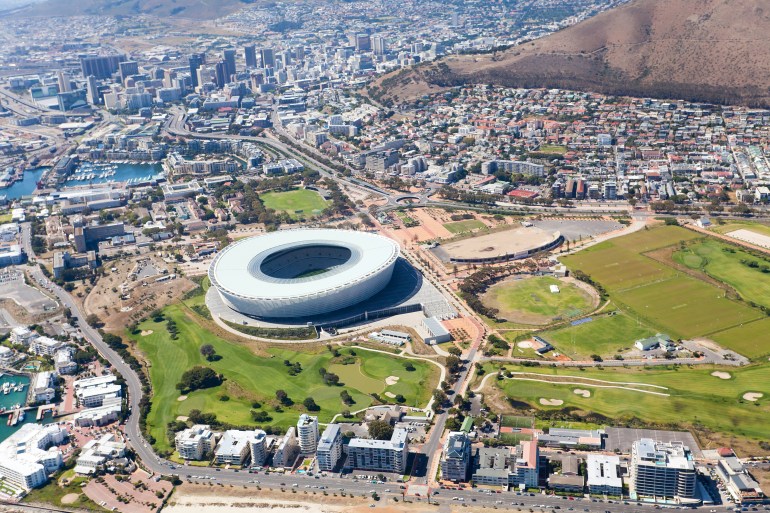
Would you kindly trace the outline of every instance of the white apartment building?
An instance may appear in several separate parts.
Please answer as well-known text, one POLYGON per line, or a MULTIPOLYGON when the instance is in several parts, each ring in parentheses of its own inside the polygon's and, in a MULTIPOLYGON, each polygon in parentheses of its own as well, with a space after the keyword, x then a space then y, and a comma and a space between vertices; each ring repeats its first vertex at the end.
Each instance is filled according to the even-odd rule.
POLYGON ((117 458, 121 458, 125 456, 126 444, 122 442, 118 439, 117 435, 111 433, 104 435, 97 440, 91 440, 84 445, 80 455, 76 461, 75 472, 80 474, 89 475, 94 474, 103 469, 106 463, 117 458))
POLYGON ((586 459, 587 467, 587 483, 591 494, 620 496, 622 493, 622 481, 619 470, 620 464, 620 460, 618 456, 612 456, 597 454, 589 454, 586 459))
POLYGON ((406 429, 396 427, 390 440, 377 440, 357 438, 352 439, 348 447, 348 455, 347 466, 351 468, 384 472, 390 472, 403 473, 406 468, 408 453, 408 433, 406 429))
POLYGON ((249 444, 249 448, 251 459, 251 466, 254 467, 262 466, 267 458, 268 445, 267 442, 267 436, 265 431, 257 429, 250 433, 249 444))
POLYGON ((206 425, 195 425, 190 428, 184 430, 177 433, 175 437, 175 447, 181 458, 188 460, 202 460, 213 451, 216 441, 214 434, 210 430, 210 426, 206 425))
POLYGON ((41 336, 31 340, 30 345, 30 350, 36 355, 41 355, 52 356, 60 349, 66 345, 64 342, 56 340, 46 336, 41 336))
POLYGON ((297 440, 295 427, 290 427, 282 439, 279 443, 273 458, 273 467, 288 467, 292 465, 299 451, 299 445, 297 440))
POLYGON ((67 432, 57 425, 24 424, 18 431, 10 436, 0 444, 0 476, 10 483, 27 491, 45 484, 48 480, 48 475, 62 467, 62 452, 55 446, 64 442, 67 437, 67 432))
POLYGON ((318 466, 321 471, 332 471, 337 464, 342 454, 342 436, 340 426, 336 424, 330 424, 324 431, 321 437, 316 451, 318 466))
POLYGON ((247 456, 250 454, 250 443, 253 432, 249 431, 227 430, 224 433, 215 451, 215 461, 217 464, 242 465, 247 456))
POLYGON ((297 424, 297 435, 299 442, 300 451, 304 454, 311 454, 316 452, 319 434, 317 417, 305 414, 301 414, 297 424))

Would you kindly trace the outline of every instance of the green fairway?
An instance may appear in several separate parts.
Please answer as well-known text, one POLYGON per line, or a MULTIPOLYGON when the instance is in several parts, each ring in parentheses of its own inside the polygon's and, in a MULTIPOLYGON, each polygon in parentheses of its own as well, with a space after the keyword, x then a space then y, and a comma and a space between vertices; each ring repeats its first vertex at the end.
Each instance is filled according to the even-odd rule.
POLYGON ((219 338, 198 324, 194 313, 183 304, 176 304, 164 309, 165 318, 175 320, 179 333, 178 339, 172 340, 166 328, 166 320, 159 323, 148 320, 142 323, 139 329, 153 332, 145 336, 133 335, 138 347, 151 363, 149 371, 153 387, 152 409, 147 419, 148 429, 155 438, 157 449, 170 449, 166 433, 166 424, 193 409, 216 414, 220 421, 243 426, 267 425, 287 427, 296 423, 297 416, 305 410, 302 404, 305 398, 312 397, 321 409, 317 414, 321 422, 327 422, 337 413, 345 409, 357 410, 373 404, 372 393, 380 394, 384 401, 394 402, 383 394, 404 395, 406 405, 425 407, 438 381, 438 368, 428 362, 411 360, 360 349, 340 348, 340 357, 335 357, 324 345, 310 351, 296 352, 291 345, 270 348, 263 354, 256 354, 247 347, 219 338), (191 392, 182 402, 176 386, 183 372, 197 365, 205 365, 224 375, 226 381, 218 387, 191 392), (254 423, 250 411, 255 400, 262 404, 258 411, 266 411, 273 419, 268 422, 254 423), (296 405, 276 411, 275 391, 283 389, 296 405), (202 344, 211 344, 222 359, 208 363, 198 351, 202 344), (321 367, 340 376, 341 386, 325 386, 319 371, 321 367), (298 375, 291 376, 284 360, 301 363, 302 370, 298 375), (346 389, 356 403, 349 406, 343 405, 339 394, 346 389), (399 377, 398 381, 390 386, 384 381, 390 376, 399 377), (410 360, 416 370, 410 372, 403 367, 410 360), (221 399, 223 394, 230 398, 225 403, 221 399))
POLYGON ((306 189, 298 189, 284 192, 271 192, 260 194, 259 198, 263 201, 265 208, 287 213, 294 218, 305 218, 320 214, 330 203, 322 198, 318 192, 306 189))
POLYGON ((443 226, 449 231, 453 234, 458 234, 486 228, 486 225, 482 222, 478 220, 474 219, 445 223, 443 226))
POLYGON ((658 332, 641 320, 619 310, 615 310, 611 315, 603 315, 596 317, 591 321, 575 326, 569 326, 555 330, 539 333, 539 335, 553 345, 558 352, 577 360, 587 360, 593 353, 608 358, 632 348, 634 341, 654 335, 658 332))
POLYGON ((743 299, 763 306, 770 307, 770 273, 763 273, 759 267, 754 268, 747 266, 741 261, 749 261, 756 262, 758 266, 765 265, 770 265, 770 258, 766 259, 754 256, 734 246, 711 239, 704 240, 689 244, 685 249, 674 253, 673 257, 675 261, 693 269, 701 270, 714 278, 731 286, 740 294, 743 299))
POLYGON ((770 355, 770 318, 763 318, 763 319, 741 325, 727 330, 712 334, 709 337, 721 346, 734 351, 751 359, 757 359, 770 355))
POLYGON ((666 280, 616 293, 614 298, 628 306, 638 315, 674 338, 690 338, 705 335, 763 317, 762 312, 746 305, 726 298, 724 291, 713 285, 685 275, 677 275, 666 280))
POLYGON ((590 311, 595 304, 588 293, 574 284, 548 276, 521 279, 506 280, 492 286, 483 297, 484 302, 487 306, 499 309, 498 317, 512 321, 529 324, 546 324, 558 319, 575 317, 590 311), (550 288, 553 284, 559 288, 559 293, 551 293, 550 288))
MULTIPOLYGON (((768 435, 767 420, 770 410, 770 366, 719 369, 732 375, 726 380, 710 375, 715 369, 705 367, 633 368, 616 370, 544 368, 535 369, 522 367, 506 366, 506 370, 526 373, 527 380, 490 380, 487 386, 500 386, 507 396, 518 402, 517 407, 547 410, 574 408, 583 413, 594 412, 623 422, 635 417, 649 424, 684 428, 688 425, 702 424, 706 428, 722 433, 766 441, 768 435), (743 393, 758 392, 765 395, 756 402, 743 399, 743 393), (550 406, 542 405, 539 399, 563 401, 561 405, 550 406), (590 391, 589 398, 576 394, 575 389, 590 391), (558 380, 562 383, 541 383, 532 379, 558 380), (626 386, 631 389, 613 388, 626 386), (591 379, 611 382, 604 383, 591 379)), ((495 372, 497 367, 487 364, 489 372, 495 372)))

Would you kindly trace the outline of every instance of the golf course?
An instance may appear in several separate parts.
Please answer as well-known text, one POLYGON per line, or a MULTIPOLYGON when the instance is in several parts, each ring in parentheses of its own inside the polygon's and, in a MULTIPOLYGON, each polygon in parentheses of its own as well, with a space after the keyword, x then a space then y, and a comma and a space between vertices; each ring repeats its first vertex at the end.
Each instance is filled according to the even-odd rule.
POLYGON ((404 405, 425 407, 438 383, 439 369, 434 364, 416 359, 407 359, 360 348, 315 346, 296 349, 291 345, 275 345, 256 348, 216 336, 204 325, 206 321, 191 309, 201 301, 199 296, 163 309, 163 319, 149 319, 139 325, 137 332, 129 334, 148 363, 153 390, 152 399, 153 406, 147 418, 148 431, 156 439, 156 448, 163 451, 171 448, 166 435, 166 425, 194 409, 207 413, 215 413, 220 422, 240 426, 269 426, 285 428, 296 423, 299 414, 307 411, 302 403, 307 398, 312 398, 321 409, 315 412, 321 422, 328 422, 336 414, 344 410, 360 410, 374 403, 376 393, 384 402, 396 403, 395 397, 402 396, 404 405), (177 388, 183 373, 196 366, 209 367, 224 378, 222 385, 197 390, 182 396, 177 388), (320 372, 321 368, 340 377, 338 385, 327 385, 320 372), (199 349, 206 344, 213 346, 216 357, 208 362, 199 349), (277 390, 284 390, 293 404, 280 404, 276 397, 277 390), (262 422, 254 422, 251 411, 264 411, 270 419, 262 422), (354 402, 345 405, 339 395, 346 390, 354 402), (168 329, 169 321, 173 321, 179 334, 173 338, 168 329))

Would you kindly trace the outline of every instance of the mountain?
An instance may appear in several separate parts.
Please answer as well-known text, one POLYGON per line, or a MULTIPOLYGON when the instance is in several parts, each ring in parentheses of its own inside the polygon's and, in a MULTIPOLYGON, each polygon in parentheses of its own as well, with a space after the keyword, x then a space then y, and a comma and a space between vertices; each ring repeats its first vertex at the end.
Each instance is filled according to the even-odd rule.
POLYGON ((760 106, 770 106, 770 17, 770 4, 753 0, 635 0, 541 39, 492 54, 451 56, 386 75, 373 84, 368 93, 382 101, 406 101, 456 85, 482 83, 513 87, 574 89, 623 95, 644 96, 760 106))
POLYGON ((212 19, 226 15, 240 8, 255 2, 255 0, 45 0, 15 11, 13 16, 20 17, 75 16, 82 15, 100 15, 127 16, 145 14, 162 17, 170 17, 201 20, 212 19))

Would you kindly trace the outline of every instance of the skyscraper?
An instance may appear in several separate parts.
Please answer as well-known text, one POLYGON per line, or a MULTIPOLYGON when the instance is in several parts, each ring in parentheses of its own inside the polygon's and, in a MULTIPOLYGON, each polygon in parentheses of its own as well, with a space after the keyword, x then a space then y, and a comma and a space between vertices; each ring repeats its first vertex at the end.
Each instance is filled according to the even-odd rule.
POLYGON ((380 36, 374 36, 371 38, 372 48, 375 55, 381 56, 386 53, 386 43, 384 37, 380 36))
POLYGON ((218 88, 223 88, 225 84, 229 81, 227 73, 227 63, 222 60, 216 64, 215 69, 216 84, 218 88))
POLYGON ((85 56, 80 58, 81 67, 81 71, 84 77, 92 75, 99 79, 103 79, 110 78, 113 73, 117 71, 120 63, 127 60, 126 55, 118 55, 96 56, 85 56))
POLYGON ((119 67, 121 82, 125 82, 126 78, 139 73, 138 66, 138 62, 134 61, 124 61, 119 63, 119 67))
POLYGON ((98 89, 96 77, 90 75, 87 79, 87 100, 89 104, 94 105, 100 103, 100 99, 98 89))
POLYGON ((355 39, 355 47, 356 51, 360 51, 362 52, 371 50, 371 40, 369 35, 364 33, 356 34, 355 39))
POLYGON ((275 67, 275 60, 274 53, 273 49, 269 48, 264 48, 260 50, 262 64, 262 68, 266 68, 270 67, 271 68, 275 67))
POLYGON ((232 48, 228 48, 223 51, 223 60, 226 66, 225 68, 226 74, 226 83, 230 81, 232 76, 236 73, 236 50, 232 48))
POLYGON ((199 84, 197 71, 203 63, 201 56, 201 54, 191 54, 188 60, 190 72, 192 78, 192 82, 193 88, 197 87, 199 84))
POLYGON ((256 68, 257 64, 256 49, 254 45, 244 46, 244 55, 246 66, 249 68, 256 68))
POLYGON ((58 82, 59 92, 69 92, 71 89, 71 78, 69 74, 62 72, 64 71, 58 71, 58 82))

